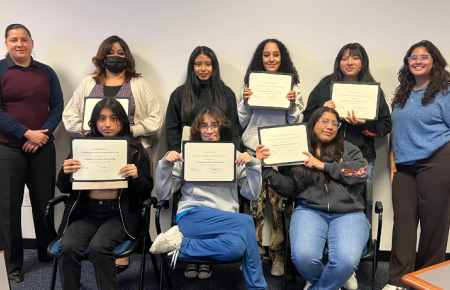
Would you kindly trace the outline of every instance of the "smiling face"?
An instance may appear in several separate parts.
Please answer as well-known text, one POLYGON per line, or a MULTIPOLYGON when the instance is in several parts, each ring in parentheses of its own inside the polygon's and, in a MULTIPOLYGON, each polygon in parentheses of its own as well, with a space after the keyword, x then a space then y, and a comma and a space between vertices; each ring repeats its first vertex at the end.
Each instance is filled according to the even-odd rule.
POLYGON ((318 148, 320 148, 322 144, 327 143, 331 141, 336 137, 338 130, 338 121, 336 117, 336 115, 331 112, 324 112, 316 123, 314 127, 314 132, 317 138, 317 142, 318 148))
POLYGON ((5 42, 7 50, 12 58, 16 64, 21 65, 28 64, 31 60, 31 54, 34 46, 34 42, 28 34, 27 31, 21 28, 16 29, 8 30, 8 36, 5 42))
POLYGON ((358 77, 358 75, 362 68, 362 61, 360 56, 351 54, 349 49, 347 49, 344 53, 340 61, 340 69, 344 75, 344 80, 356 81, 358 77))
POLYGON ((213 70, 212 63, 211 59, 207 56, 203 54, 199 54, 194 61, 194 71, 196 75, 200 82, 201 83, 209 83, 209 81, 212 75, 213 70))
POLYGON ((265 70, 271 72, 277 72, 281 64, 281 55, 280 50, 277 44, 273 42, 267 42, 263 50, 262 58, 263 64, 265 70))
POLYGON ((412 56, 416 56, 418 60, 414 60, 410 59, 409 62, 409 69, 416 79, 417 78, 425 78, 429 79, 431 74, 431 71, 433 67, 434 63, 433 59, 430 57, 426 60, 422 60, 421 56, 430 56, 430 54, 426 49, 425 47, 416 47, 411 53, 410 57, 412 56))
POLYGON ((112 109, 107 108, 103 108, 100 113, 99 117, 96 123, 98 131, 105 137, 117 137, 122 128, 120 121, 118 119, 111 110, 112 109))
POLYGON ((207 114, 206 114, 203 121, 199 126, 201 137, 203 141, 219 141, 220 139, 220 127, 218 122, 207 114))

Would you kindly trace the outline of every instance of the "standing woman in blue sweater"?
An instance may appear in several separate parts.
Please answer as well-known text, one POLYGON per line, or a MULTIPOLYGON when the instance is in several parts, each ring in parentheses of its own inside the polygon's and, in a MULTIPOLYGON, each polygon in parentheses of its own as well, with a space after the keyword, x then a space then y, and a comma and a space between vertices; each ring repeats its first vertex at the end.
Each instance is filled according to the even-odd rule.
POLYGON ((449 168, 450 160, 450 74, 446 69, 447 63, 441 53, 431 42, 424 40, 413 45, 406 54, 403 60, 403 65, 398 74, 399 83, 392 104, 393 109, 392 113, 393 131, 391 135, 391 149, 390 153, 393 207, 394 211, 394 222, 388 284, 383 290, 394 290, 405 289, 406 285, 400 280, 403 275, 444 261, 449 231, 450 209, 450 172, 449 168), (420 220, 421 229, 418 251, 416 255, 417 233, 417 226, 420 220))

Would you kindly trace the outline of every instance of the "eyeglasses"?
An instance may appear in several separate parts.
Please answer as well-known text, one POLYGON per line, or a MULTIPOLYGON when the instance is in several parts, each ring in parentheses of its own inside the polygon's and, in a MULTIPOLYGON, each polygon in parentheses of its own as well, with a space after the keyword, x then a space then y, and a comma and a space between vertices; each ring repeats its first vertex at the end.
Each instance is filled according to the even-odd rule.
POLYGON ((407 57, 407 58, 410 63, 415 62, 420 58, 423 62, 428 62, 433 58, 429 55, 424 55, 416 56, 418 55, 413 55, 409 57, 407 57))
POLYGON ((213 130, 217 129, 219 126, 219 124, 217 123, 213 123, 210 125, 206 124, 202 124, 198 126, 198 129, 202 131, 205 131, 209 129, 207 128, 211 128, 213 130))
POLYGON ((326 126, 327 125, 331 122, 332 126, 337 128, 338 129, 340 128, 341 124, 340 122, 334 121, 330 121, 329 119, 323 118, 319 118, 318 122, 319 122, 324 125, 326 126))

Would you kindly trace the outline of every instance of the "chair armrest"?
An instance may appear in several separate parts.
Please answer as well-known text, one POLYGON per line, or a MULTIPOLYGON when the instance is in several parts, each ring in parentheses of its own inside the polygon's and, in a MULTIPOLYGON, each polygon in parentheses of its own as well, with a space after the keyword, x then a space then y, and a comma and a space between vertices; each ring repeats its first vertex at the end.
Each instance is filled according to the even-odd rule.
POLYGON ((158 236, 161 232, 160 219, 160 213, 162 208, 167 209, 169 208, 169 200, 161 200, 155 204, 154 207, 156 208, 155 213, 155 221, 156 229, 158 236))
POLYGON ((156 197, 151 197, 147 199, 143 202, 144 207, 145 207, 149 208, 153 206, 154 207, 155 207, 158 201, 156 197))
POLYGON ((55 239, 57 235, 54 224, 53 211, 54 206, 62 202, 66 203, 68 199, 68 196, 63 194, 56 197, 48 201, 48 203, 45 212, 45 217, 47 226, 51 232, 53 240, 54 239, 55 239))
POLYGON ((375 205, 375 212, 378 214, 383 213, 383 206, 382 202, 378 201, 377 201, 375 205))
POLYGON ((155 205, 153 206, 158 209, 158 208, 161 209, 161 208, 168 209, 169 207, 169 200, 161 200, 155 205))
POLYGON ((157 199, 154 197, 150 197, 143 202, 142 214, 142 218, 144 222, 147 233, 148 232, 150 227, 150 214, 152 206, 155 206, 157 202, 157 199))

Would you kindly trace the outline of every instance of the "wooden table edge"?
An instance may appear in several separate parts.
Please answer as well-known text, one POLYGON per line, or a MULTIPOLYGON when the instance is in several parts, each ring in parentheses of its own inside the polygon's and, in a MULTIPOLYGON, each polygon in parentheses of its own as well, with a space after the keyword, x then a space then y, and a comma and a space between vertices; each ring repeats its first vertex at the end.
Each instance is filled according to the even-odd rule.
POLYGON ((417 277, 416 276, 430 271, 438 268, 446 266, 450 264, 450 260, 419 270, 414 272, 413 272, 402 277, 402 281, 408 285, 409 286, 413 287, 418 290, 445 290, 441 288, 433 285, 417 277))

